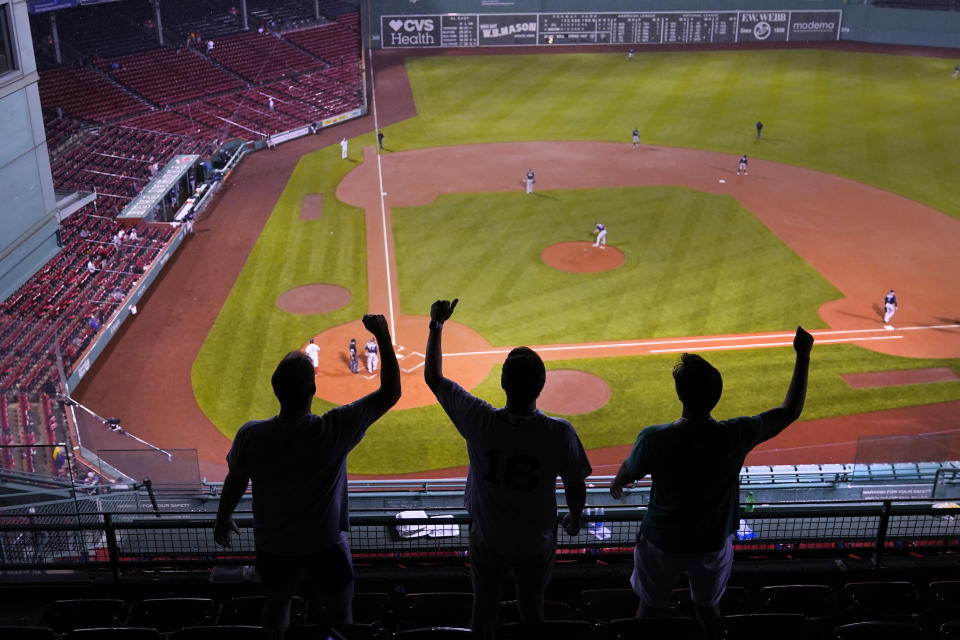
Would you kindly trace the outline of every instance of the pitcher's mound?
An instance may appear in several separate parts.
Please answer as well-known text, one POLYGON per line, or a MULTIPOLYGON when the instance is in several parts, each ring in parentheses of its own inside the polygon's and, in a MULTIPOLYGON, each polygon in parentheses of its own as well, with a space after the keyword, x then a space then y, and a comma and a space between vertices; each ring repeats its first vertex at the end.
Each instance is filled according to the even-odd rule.
POLYGON ((336 310, 350 303, 351 297, 349 290, 335 285, 321 284, 310 284, 291 289, 281 294, 277 299, 276 305, 284 311, 296 314, 315 314, 324 313, 336 310))
POLYGON ((545 387, 537 401, 538 407, 546 412, 566 415, 587 413, 601 408, 609 401, 611 393, 609 386, 602 378, 586 372, 567 369, 547 370, 545 387))
POLYGON ((542 252, 541 257, 545 264, 563 271, 575 273, 591 273, 607 271, 619 267, 625 261, 625 256, 620 250, 608 245, 604 248, 594 247, 592 243, 586 242, 565 242, 549 246, 542 252))

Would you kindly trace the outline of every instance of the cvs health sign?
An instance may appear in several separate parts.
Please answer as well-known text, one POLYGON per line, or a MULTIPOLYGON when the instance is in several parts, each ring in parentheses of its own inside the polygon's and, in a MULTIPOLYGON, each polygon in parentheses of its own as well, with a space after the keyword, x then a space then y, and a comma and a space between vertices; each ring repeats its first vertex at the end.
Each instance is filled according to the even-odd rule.
POLYGON ((440 16, 410 16, 381 16, 381 46, 386 47, 440 47, 440 16))

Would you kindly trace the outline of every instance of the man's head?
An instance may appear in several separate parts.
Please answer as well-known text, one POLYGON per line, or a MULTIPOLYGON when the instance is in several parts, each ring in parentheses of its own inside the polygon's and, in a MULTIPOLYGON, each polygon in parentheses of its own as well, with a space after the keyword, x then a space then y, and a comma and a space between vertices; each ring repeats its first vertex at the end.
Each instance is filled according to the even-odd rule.
POLYGON ((684 353, 673 369, 673 374, 677 395, 684 407, 692 413, 704 415, 709 414, 719 401, 722 393, 723 383, 719 371, 698 355, 694 354, 684 353))
POLYGON ((545 381, 545 368, 543 362, 537 353, 528 347, 517 347, 509 353, 503 365, 501 379, 501 386, 506 393, 509 403, 523 404, 535 401, 544 387, 545 381))
POLYGON ((315 372, 312 362, 308 356, 300 351, 292 351, 285 356, 278 365, 271 379, 273 390, 282 407, 297 405, 312 397, 316 393, 315 372))

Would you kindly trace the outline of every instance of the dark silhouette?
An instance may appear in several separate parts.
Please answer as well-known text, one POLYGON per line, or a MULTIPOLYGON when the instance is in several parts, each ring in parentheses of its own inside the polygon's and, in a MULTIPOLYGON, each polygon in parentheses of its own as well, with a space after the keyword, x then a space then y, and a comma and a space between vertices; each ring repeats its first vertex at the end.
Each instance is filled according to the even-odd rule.
POLYGON ((761 133, 763 126, 764 126, 762 122, 758 121, 755 126, 756 126, 757 135, 757 139, 761 139, 761 133))
POLYGON ((432 306, 424 373, 425 381, 461 435, 465 438, 470 462, 465 495, 466 506, 473 519, 470 535, 471 576, 473 585, 472 628, 477 631, 491 628, 497 623, 504 579, 512 569, 516 581, 521 621, 534 623, 544 620, 544 592, 550 579, 556 546, 557 508, 555 484, 558 474, 563 480, 568 510, 563 519, 563 528, 570 536, 579 534, 586 497, 585 479, 592 471, 581 443, 573 427, 565 420, 546 416, 536 408, 536 401, 545 383, 545 368, 539 356, 526 346, 513 349, 504 362, 500 383, 506 394, 506 407, 501 410, 474 396, 442 374, 441 334, 444 322, 449 319, 458 301, 438 300, 432 306))
POLYGON ((270 380, 281 407, 278 415, 270 419, 248 422, 239 429, 227 458, 229 469, 223 488, 213 537, 218 544, 230 547, 232 533, 240 531, 231 516, 251 480, 255 497, 253 514, 257 569, 266 596, 263 623, 268 638, 280 640, 289 623, 291 603, 305 571, 312 579, 331 623, 352 622, 353 572, 347 535, 348 521, 346 456, 361 440, 369 426, 389 410, 401 396, 400 374, 387 323, 383 315, 364 315, 363 324, 383 344, 383 364, 379 389, 366 396, 316 417, 310 410, 316 390, 313 364, 305 353, 296 350, 283 357, 270 380))
POLYGON ((634 554, 635 566, 630 582, 640 598, 638 617, 655 617, 664 614, 669 595, 683 572, 688 575, 695 611, 711 637, 716 637, 719 614, 718 605, 731 571, 733 559, 732 536, 739 527, 739 473, 748 452, 758 444, 776 436, 800 416, 805 402, 812 336, 798 326, 793 343, 796 359, 792 378, 782 405, 755 416, 716 421, 710 413, 719 401, 723 387, 720 372, 698 355, 684 353, 673 371, 677 394, 683 406, 681 417, 671 424, 649 426, 640 432, 632 451, 620 467, 609 491, 616 500, 622 496, 623 487, 650 474, 653 484, 647 514, 643 519, 634 554))
POLYGON ((377 134, 377 138, 379 147, 382 151, 384 148, 383 142, 384 136, 384 135, 382 131, 378 131, 377 134))

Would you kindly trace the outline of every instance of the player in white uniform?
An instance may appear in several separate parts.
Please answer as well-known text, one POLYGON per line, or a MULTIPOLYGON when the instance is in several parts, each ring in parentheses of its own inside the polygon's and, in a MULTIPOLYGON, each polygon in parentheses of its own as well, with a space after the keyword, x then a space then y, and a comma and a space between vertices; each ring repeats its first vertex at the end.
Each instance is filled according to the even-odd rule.
POLYGON ((747 166, 748 164, 747 155, 745 154, 740 157, 738 168, 737 175, 748 175, 747 166))
POLYGON ((632 133, 633 148, 639 148, 640 144, 640 139, 639 132, 638 128, 635 128, 632 133))
POLYGON ((535 177, 534 173, 532 169, 529 169, 525 177, 526 193, 529 194, 533 193, 533 186, 535 182, 535 177))
POLYGON ((372 373, 377 370, 379 359, 378 352, 379 348, 375 338, 371 337, 365 345, 366 359, 366 367, 368 371, 372 373))
POLYGON ((310 359, 314 368, 315 374, 319 374, 319 346, 315 344, 314 338, 311 338, 305 349, 305 353, 310 359))
POLYGON ((884 324, 889 323, 898 308, 898 301, 895 292, 892 288, 884 297, 884 324))
POLYGON ((341 154, 341 159, 348 159, 348 141, 345 137, 340 140, 341 154))
POLYGON ((593 232, 596 236, 596 240, 593 246, 596 247, 605 248, 606 242, 607 230, 604 224, 597 222, 593 232))
POLYGON ((569 536, 579 535, 586 496, 585 479, 593 472, 578 436, 569 421, 545 415, 535 407, 547 375, 541 358, 528 347, 513 348, 503 364, 501 385, 506 394, 506 407, 497 409, 442 375, 442 327, 458 303, 443 300, 433 303, 423 378, 465 441, 470 462, 464 502, 474 521, 470 529, 470 560, 473 591, 472 629, 481 632, 497 624, 504 580, 512 568, 516 582, 521 622, 536 622, 544 620, 544 592, 550 578, 555 555, 557 536, 556 477, 562 477, 568 510, 561 525, 569 536))

